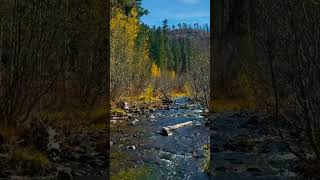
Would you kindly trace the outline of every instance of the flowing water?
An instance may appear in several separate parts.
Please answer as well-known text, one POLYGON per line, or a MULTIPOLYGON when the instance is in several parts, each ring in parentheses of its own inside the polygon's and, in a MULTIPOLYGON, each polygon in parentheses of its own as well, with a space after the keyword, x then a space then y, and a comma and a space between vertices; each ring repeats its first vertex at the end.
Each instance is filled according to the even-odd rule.
MULTIPOLYGON (((118 126, 118 131, 115 133, 111 133, 111 140, 116 142, 116 144, 112 146, 112 152, 118 152, 128 155, 130 160, 125 163, 121 164, 121 169, 128 167, 140 167, 144 165, 149 167, 152 172, 152 179, 195 179, 199 180, 204 179, 210 179, 206 172, 204 172, 205 163, 209 161, 209 156, 206 148, 209 143, 209 127, 205 127, 205 118, 201 116, 203 109, 199 104, 193 102, 188 98, 178 98, 167 109, 159 109, 154 111, 150 114, 137 116, 135 118, 139 120, 132 126, 129 125, 123 126, 119 121, 118 126), (159 133, 163 127, 188 121, 192 121, 193 125, 173 130, 173 135, 169 136, 164 136, 159 133)), ((126 120, 122 124, 128 123, 126 120)), ((111 163, 111 170, 113 165, 111 163)))

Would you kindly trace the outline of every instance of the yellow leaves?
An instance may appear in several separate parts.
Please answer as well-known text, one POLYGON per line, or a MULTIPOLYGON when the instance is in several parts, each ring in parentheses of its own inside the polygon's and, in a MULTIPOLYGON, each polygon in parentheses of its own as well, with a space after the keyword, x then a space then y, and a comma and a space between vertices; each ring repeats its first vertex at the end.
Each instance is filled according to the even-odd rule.
POLYGON ((183 85, 184 92, 188 95, 186 96, 191 96, 192 94, 192 88, 190 83, 189 82, 185 82, 184 87, 183 85))
POLYGON ((121 9, 116 9, 115 11, 115 15, 110 21, 110 27, 111 31, 117 30, 115 29, 117 28, 123 28, 125 25, 125 21, 126 17, 121 9))
POLYGON ((171 79, 174 80, 176 78, 176 74, 175 71, 171 71, 170 74, 171 79))
POLYGON ((114 47, 114 55, 119 54, 123 54, 124 58, 128 60, 131 60, 133 56, 134 52, 135 45, 135 41, 138 35, 139 29, 139 21, 137 16, 138 12, 137 12, 136 8, 132 8, 132 9, 129 16, 126 16, 124 12, 120 9, 118 8, 114 10, 114 14, 110 21, 111 39, 111 46, 114 47))
POLYGON ((161 73, 160 68, 154 63, 152 63, 151 72, 152 77, 156 77, 154 78, 160 77, 161 73))
POLYGON ((131 17, 135 18, 136 19, 137 19, 138 13, 137 9, 136 8, 132 8, 130 13, 131 17))
POLYGON ((140 102, 141 101, 149 102, 155 99, 153 96, 154 94, 154 86, 150 84, 145 90, 145 91, 139 98, 140 102))

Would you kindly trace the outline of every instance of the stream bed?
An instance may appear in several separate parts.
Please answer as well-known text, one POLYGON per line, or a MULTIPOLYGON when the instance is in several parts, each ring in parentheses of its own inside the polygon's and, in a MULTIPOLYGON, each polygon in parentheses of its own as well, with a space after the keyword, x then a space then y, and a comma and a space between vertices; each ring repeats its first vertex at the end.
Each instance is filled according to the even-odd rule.
MULTIPOLYGON (((165 108, 161 108, 148 111, 143 111, 143 113, 133 113, 130 120, 117 121, 111 125, 111 155, 111 171, 111 175, 122 169, 133 169, 141 167, 148 167, 151 173, 152 179, 191 179, 204 180, 209 179, 208 174, 204 171, 206 164, 209 160, 209 127, 205 125, 205 118, 201 115, 204 110, 200 105, 185 97, 174 99, 174 102, 165 108), (164 136, 159 133, 163 127, 185 122, 190 121, 194 123, 190 126, 182 127, 172 131, 173 135, 169 136, 164 136)), ((143 179, 150 179, 151 177, 146 177, 143 179)))

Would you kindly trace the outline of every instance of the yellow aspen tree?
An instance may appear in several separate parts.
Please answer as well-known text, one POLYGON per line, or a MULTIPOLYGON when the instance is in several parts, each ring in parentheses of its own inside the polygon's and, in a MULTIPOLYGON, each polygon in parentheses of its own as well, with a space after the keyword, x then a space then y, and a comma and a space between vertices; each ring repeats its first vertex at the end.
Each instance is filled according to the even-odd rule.
POLYGON ((161 76, 160 68, 154 63, 152 63, 151 69, 151 73, 152 77, 157 78, 161 76))

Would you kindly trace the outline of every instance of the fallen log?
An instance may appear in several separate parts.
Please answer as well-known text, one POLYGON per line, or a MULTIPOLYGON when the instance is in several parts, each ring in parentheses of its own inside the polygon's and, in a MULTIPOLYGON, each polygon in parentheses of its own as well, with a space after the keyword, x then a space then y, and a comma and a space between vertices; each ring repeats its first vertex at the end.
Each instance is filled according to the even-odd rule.
POLYGON ((129 118, 126 116, 121 117, 117 116, 113 116, 115 117, 111 117, 111 120, 125 120, 129 118))
POLYGON ((161 134, 165 136, 169 136, 173 134, 171 131, 172 130, 187 126, 191 126, 193 123, 192 121, 188 121, 186 122, 177 124, 169 126, 163 127, 161 131, 161 134))

